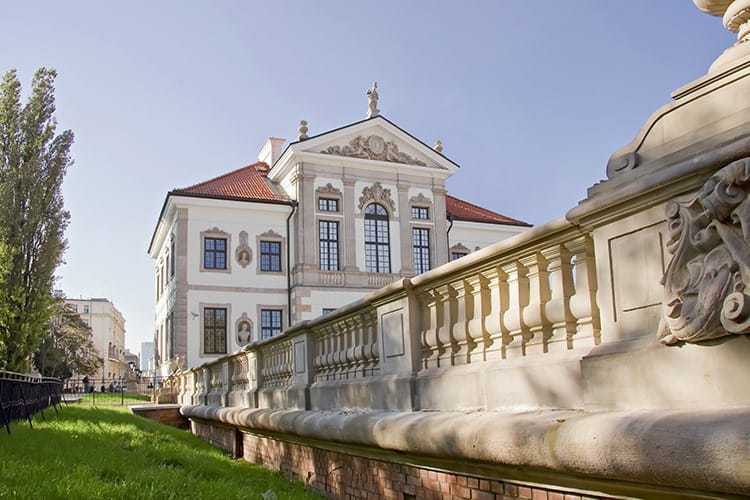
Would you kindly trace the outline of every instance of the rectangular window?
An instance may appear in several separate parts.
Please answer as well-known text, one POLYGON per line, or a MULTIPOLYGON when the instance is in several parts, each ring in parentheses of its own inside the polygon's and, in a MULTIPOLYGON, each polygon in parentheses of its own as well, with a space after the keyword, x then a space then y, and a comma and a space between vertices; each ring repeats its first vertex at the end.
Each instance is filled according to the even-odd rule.
POLYGON ((338 199, 323 198, 319 198, 319 211, 332 212, 339 212, 338 203, 338 199))
POLYGON ((172 236, 170 242, 170 276, 172 279, 175 275, 175 243, 174 236, 172 236))
POLYGON ((326 271, 335 271, 339 270, 339 223, 335 221, 327 221, 321 220, 319 223, 319 251, 320 269, 326 271))
POLYGON ((83 313, 85 314, 89 314, 90 310, 89 305, 84 305, 83 308, 83 313))
POLYGON ((429 229, 423 228, 413 228, 412 232, 413 250, 413 259, 415 272, 418 274, 424 273, 430 269, 430 252, 429 229))
POLYGON ((224 238, 212 238, 206 237, 204 240, 204 269, 227 269, 227 261, 226 257, 227 253, 227 240, 224 238))
POLYGON ((322 315, 326 315, 331 313, 335 311, 337 309, 335 308, 322 308, 322 315))
POLYGON ((274 241, 260 241, 260 268, 261 272, 281 272, 281 243, 274 241))
POLYGON ((465 256, 469 254, 465 252, 455 251, 453 252, 451 252, 451 261, 456 260, 465 256))
POLYGON ((261 339, 268 339, 280 334, 282 330, 282 309, 261 309, 261 339))
POLYGON ((425 207, 419 207, 413 206, 411 209, 412 215, 412 219, 423 220, 429 220, 429 208, 425 207))
POLYGON ((204 354, 225 354, 227 351, 226 345, 227 335, 227 309, 223 308, 204 308, 204 323, 203 328, 204 350, 204 354))

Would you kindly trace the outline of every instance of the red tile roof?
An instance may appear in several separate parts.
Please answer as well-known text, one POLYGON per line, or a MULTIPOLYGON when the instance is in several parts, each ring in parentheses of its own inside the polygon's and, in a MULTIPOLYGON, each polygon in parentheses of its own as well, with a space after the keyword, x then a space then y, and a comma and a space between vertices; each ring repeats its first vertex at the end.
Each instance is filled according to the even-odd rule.
POLYGON ((505 216, 473 204, 450 195, 446 195, 446 209, 448 217, 454 220, 484 223, 501 224, 520 226, 531 226, 531 224, 505 216))
POLYGON ((289 202, 289 198, 276 186, 266 178, 270 168, 265 162, 257 162, 203 182, 185 188, 172 190, 170 194, 233 200, 280 203, 289 202))

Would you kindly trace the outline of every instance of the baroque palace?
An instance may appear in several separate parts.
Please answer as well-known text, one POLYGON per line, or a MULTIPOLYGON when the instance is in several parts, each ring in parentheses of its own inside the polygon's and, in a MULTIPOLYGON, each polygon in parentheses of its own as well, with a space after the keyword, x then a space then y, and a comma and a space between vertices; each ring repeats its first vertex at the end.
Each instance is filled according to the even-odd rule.
POLYGON ((285 145, 285 139, 269 138, 260 150, 257 162, 196 185, 168 191, 148 251, 155 265, 155 357, 159 372, 165 375, 177 368, 190 368, 235 351, 255 341, 271 338, 297 322, 326 314, 398 279, 416 275, 526 230, 530 224, 482 208, 447 194, 445 183, 460 167, 445 155, 440 140, 432 148, 379 114, 377 84, 369 90, 367 119, 310 137, 306 121, 300 122, 298 140, 285 145))

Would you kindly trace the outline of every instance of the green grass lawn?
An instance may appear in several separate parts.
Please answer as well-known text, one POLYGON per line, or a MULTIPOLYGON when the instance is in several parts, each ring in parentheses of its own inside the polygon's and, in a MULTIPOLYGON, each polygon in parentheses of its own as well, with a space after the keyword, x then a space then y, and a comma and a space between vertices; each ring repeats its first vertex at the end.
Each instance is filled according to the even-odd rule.
POLYGON ((300 482, 290 482, 281 475, 255 465, 232 459, 222 452, 188 433, 131 414, 126 407, 95 407, 88 404, 63 406, 58 418, 51 409, 46 411, 46 422, 37 416, 32 430, 25 421, 13 424, 11 436, 0 428, 0 498, 65 499, 89 498, 112 499, 154 499, 187 498, 256 499, 270 489, 280 498, 321 498, 306 490, 300 482))
POLYGON ((89 393, 80 395, 81 399, 79 404, 83 405, 108 406, 128 405, 145 404, 150 403, 150 396, 134 393, 126 393, 122 394, 118 393, 96 392, 98 393, 89 393))

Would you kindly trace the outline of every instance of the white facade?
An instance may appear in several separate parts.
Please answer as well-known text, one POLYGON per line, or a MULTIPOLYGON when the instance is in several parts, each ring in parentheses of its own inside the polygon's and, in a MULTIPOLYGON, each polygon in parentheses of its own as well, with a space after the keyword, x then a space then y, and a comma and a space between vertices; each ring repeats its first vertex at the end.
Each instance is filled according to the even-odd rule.
POLYGON ((124 377, 128 374, 128 367, 125 358, 125 320, 120 312, 110 300, 102 298, 91 298, 87 299, 66 299, 65 302, 72 307, 91 328, 94 346, 99 356, 103 361, 98 373, 92 376, 95 378, 112 379, 124 377))
POLYGON ((432 268, 449 261, 451 247, 479 248, 527 229, 526 224, 508 219, 508 224, 469 222, 447 218, 445 180, 459 170, 456 164, 379 115, 346 127, 291 143, 282 152, 280 139, 270 139, 263 147, 258 159, 273 163, 269 171, 268 165, 250 166, 184 190, 169 192, 149 249, 156 277, 155 360, 162 374, 180 367, 193 367, 239 349, 249 341, 260 341, 264 319, 282 313, 282 330, 296 322, 312 318, 349 303, 401 277, 414 276, 415 270, 432 268), (222 270, 205 268, 204 255, 217 238, 225 244, 222 270), (280 252, 276 271, 263 271, 261 264, 261 243, 271 241, 280 252), (217 351, 212 320, 218 313, 225 338, 217 351), (387 242, 378 246, 369 241, 377 224, 380 239, 387 226, 387 242), (337 236, 330 246, 320 240, 323 227, 337 236), (367 259, 366 247, 382 256, 377 265, 367 259), (379 205, 382 222, 378 223, 366 210, 379 205), (417 233, 430 242, 415 250, 417 233), (333 249, 337 259, 326 259, 322 248, 333 249), (415 216, 413 207, 423 208, 422 216, 415 216))

